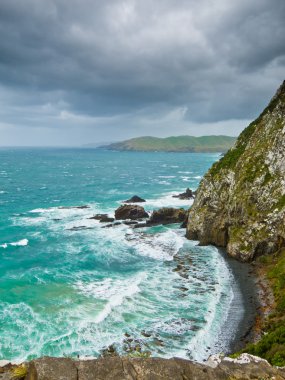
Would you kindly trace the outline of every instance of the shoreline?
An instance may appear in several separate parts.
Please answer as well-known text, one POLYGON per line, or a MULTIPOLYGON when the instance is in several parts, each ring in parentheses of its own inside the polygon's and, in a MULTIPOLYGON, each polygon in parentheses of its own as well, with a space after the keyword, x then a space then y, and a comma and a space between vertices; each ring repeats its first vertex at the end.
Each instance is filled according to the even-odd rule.
POLYGON ((253 337, 253 332, 255 328, 256 318, 257 317, 260 303, 258 295, 258 291, 255 285, 255 278, 252 274, 252 265, 249 263, 243 263, 238 261, 227 255, 226 250, 219 249, 219 253, 223 256, 233 277, 232 288, 233 294, 233 298, 225 321, 221 327, 221 331, 219 339, 224 341, 225 347, 225 354, 231 354, 244 348, 247 344, 251 342, 253 337))
POLYGON ((225 259, 234 277, 233 288, 234 296, 225 322, 221 328, 227 333, 231 333, 231 327, 234 327, 235 331, 228 347, 228 351, 224 354, 232 354, 240 351, 245 348, 247 344, 254 343, 260 339, 262 332, 262 326, 265 319, 274 309, 274 298, 270 284, 266 277, 261 265, 256 262, 246 263, 240 262, 228 255, 225 250, 219 249, 220 253, 225 259), (242 315, 237 324, 236 316, 240 313, 242 315), (243 310, 241 313, 241 307, 243 310))

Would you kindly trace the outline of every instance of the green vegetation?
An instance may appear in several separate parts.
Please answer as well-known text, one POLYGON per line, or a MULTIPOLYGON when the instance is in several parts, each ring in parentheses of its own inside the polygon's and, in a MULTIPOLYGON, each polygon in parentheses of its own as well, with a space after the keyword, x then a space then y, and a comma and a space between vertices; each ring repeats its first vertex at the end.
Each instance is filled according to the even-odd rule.
POLYGON ((199 137, 187 136, 174 136, 166 138, 146 137, 140 137, 116 143, 102 147, 111 150, 134 151, 154 151, 177 152, 225 152, 232 147, 237 138, 233 137, 220 135, 221 136, 203 136, 199 137))
POLYGON ((280 210, 285 207, 285 193, 284 195, 280 197, 277 203, 274 208, 278 208, 276 209, 280 210))
POLYGON ((275 306, 275 310, 267 319, 264 326, 263 325, 264 334, 259 342, 255 344, 249 344, 243 351, 262 357, 269 361, 272 365, 285 366, 285 250, 283 247, 276 255, 264 256, 259 259, 267 272, 267 276, 272 286, 275 298, 276 305, 275 306))
POLYGON ((25 378, 27 374, 27 367, 23 364, 20 365, 12 369, 12 379, 17 380, 21 380, 25 378))
POLYGON ((151 352, 149 351, 142 352, 140 351, 136 351, 131 353, 127 356, 134 358, 147 358, 151 357, 151 352))
POLYGON ((234 147, 227 152, 223 158, 213 165, 210 170, 209 174, 214 176, 219 173, 223 169, 234 169, 237 162, 244 152, 250 138, 253 134, 256 128, 256 121, 254 121, 246 128, 243 131, 240 135, 234 147))

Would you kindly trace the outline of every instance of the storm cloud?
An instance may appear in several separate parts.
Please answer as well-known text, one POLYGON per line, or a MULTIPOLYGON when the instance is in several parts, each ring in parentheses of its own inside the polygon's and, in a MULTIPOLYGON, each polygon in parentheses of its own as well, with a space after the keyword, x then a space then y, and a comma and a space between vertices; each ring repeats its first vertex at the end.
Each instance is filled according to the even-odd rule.
POLYGON ((197 135, 206 134, 223 134, 236 135, 262 110, 284 78, 285 58, 285 0, 179 0, 150 1, 124 0, 0 0, 0 145, 74 145, 100 141, 112 141, 142 135, 165 136, 183 134, 197 135))

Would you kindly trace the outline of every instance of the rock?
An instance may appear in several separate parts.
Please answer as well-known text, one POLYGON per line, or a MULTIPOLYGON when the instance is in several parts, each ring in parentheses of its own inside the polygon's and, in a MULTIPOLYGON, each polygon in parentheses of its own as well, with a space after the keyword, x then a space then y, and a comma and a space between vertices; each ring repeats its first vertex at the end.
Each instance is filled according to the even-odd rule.
POLYGON ((194 192, 190 189, 188 187, 184 193, 181 193, 177 195, 173 195, 173 198, 178 198, 182 200, 194 199, 195 192, 194 192))
POLYGON ((193 205, 190 210, 186 234, 189 239, 199 240, 202 245, 211 244, 218 246, 225 247, 229 255, 241 261, 249 261, 259 255, 272 254, 285 245, 285 107, 285 80, 267 107, 258 118, 249 125, 239 136, 235 145, 217 162, 210 169, 201 181, 193 205))
POLYGON ((7 360, 0 360, 0 367, 4 367, 10 364, 11 364, 11 362, 7 360))
POLYGON ((111 217, 108 216, 108 214, 95 214, 94 216, 87 218, 90 219, 99 220, 101 224, 102 223, 106 223, 113 222, 115 219, 111 217))
POLYGON ((189 215, 190 210, 189 209, 186 213, 186 214, 185 218, 180 226, 180 228, 187 228, 188 221, 189 215))
POLYGON ((91 207, 87 205, 83 205, 81 206, 63 206, 57 207, 60 209, 87 209, 91 207))
POLYGON ((101 227, 102 228, 107 228, 114 227, 122 224, 120 223, 122 222, 116 222, 114 223, 108 224, 101 227))
POLYGON ((109 216, 105 217, 101 219, 100 218, 100 223, 106 223, 113 222, 115 219, 116 218, 108 217, 109 216))
POLYGON ((163 208, 153 211, 153 212, 147 224, 150 225, 167 224, 176 223, 180 223, 184 221, 187 215, 187 211, 186 210, 182 208, 178 209, 174 208, 163 208))
POLYGON ((32 361, 29 365, 28 370, 28 375, 25 380, 193 380, 224 380, 233 379, 237 380, 262 379, 266 379, 285 380, 285 375, 283 369, 270 366, 266 361, 258 360, 258 358, 247 355, 246 361, 242 359, 218 358, 215 360, 209 360, 206 365, 201 364, 183 359, 174 358, 170 359, 154 358, 141 358, 121 357, 117 356, 88 360, 80 360, 76 361, 66 358, 50 358, 46 357, 32 361))
POLYGON ((62 358, 42 357, 44 358, 34 360, 29 364, 27 380, 78 380, 77 373, 77 369, 75 363, 72 359, 68 358, 62 358))
POLYGON ((126 225, 135 225, 139 223, 136 221, 124 221, 126 222, 122 222, 126 225))
POLYGON ((149 216, 148 215, 142 206, 134 205, 123 205, 121 206, 115 210, 115 219, 120 220, 130 219, 134 220, 142 218, 146 218, 149 216))
POLYGON ((147 227, 150 225, 146 223, 139 223, 135 225, 133 225, 133 228, 140 228, 147 227))
POLYGON ((66 230, 75 231, 77 231, 89 229, 93 229, 93 227, 81 226, 75 226, 66 230))
POLYGON ((146 201, 138 196, 134 195, 136 196, 134 196, 129 199, 123 202, 126 203, 139 203, 146 202, 146 201))
POLYGON ((116 349, 114 345, 113 344, 111 345, 110 346, 106 348, 101 351, 101 357, 105 358, 106 357, 111 357, 118 356, 117 350, 116 349))

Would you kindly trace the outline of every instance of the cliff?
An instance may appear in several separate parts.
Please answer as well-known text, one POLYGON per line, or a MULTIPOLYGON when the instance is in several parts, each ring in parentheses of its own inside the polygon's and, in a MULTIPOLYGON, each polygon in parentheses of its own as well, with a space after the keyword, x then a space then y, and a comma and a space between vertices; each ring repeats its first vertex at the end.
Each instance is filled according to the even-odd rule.
POLYGON ((226 247, 228 254, 242 261, 248 261, 261 254, 269 254, 275 252, 281 247, 285 245, 285 80, 267 107, 256 120, 251 123, 240 135, 235 144, 225 155, 222 159, 213 165, 202 180, 198 189, 196 198, 190 211, 187 227, 187 238, 197 240, 204 244, 213 244, 217 246, 226 247))
POLYGON ((225 152, 234 145, 236 138, 234 137, 219 135, 221 136, 202 136, 198 137, 190 136, 175 136, 164 138, 160 138, 148 136, 135 138, 115 143, 102 147, 109 150, 128 151, 153 151, 176 152, 225 152))

